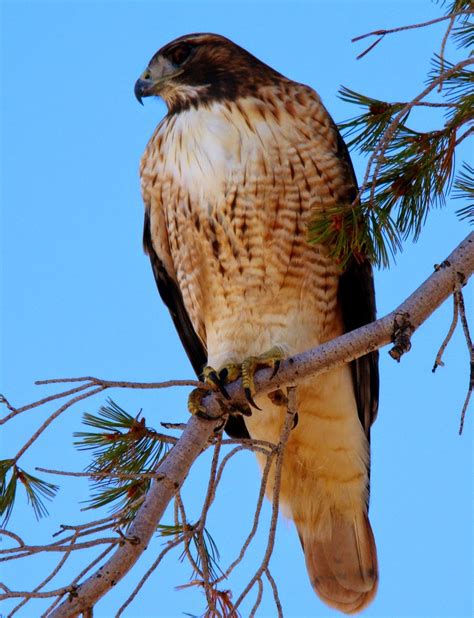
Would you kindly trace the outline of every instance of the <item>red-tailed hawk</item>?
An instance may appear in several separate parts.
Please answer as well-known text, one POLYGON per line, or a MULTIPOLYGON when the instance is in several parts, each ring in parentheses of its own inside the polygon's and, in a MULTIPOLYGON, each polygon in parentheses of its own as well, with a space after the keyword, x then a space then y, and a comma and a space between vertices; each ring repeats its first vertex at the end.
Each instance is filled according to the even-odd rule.
MULTIPOLYGON (((312 214, 335 205, 350 204, 356 195, 356 181, 347 150, 328 112, 313 89, 286 78, 226 38, 212 34, 191 34, 174 40, 156 53, 135 86, 137 98, 159 94, 167 104, 168 112, 151 137, 141 161, 141 178, 145 210, 144 247, 150 257, 160 296, 165 301, 194 369, 199 375, 206 365, 218 370, 252 362, 273 364, 282 356, 294 355, 375 319, 375 308, 372 270, 368 261, 352 259, 343 273, 325 246, 307 243, 307 227, 312 214)), ((281 500, 283 512, 296 523, 313 587, 324 602, 349 614, 362 610, 374 597, 378 580, 375 542, 367 515, 369 486, 369 431, 377 410, 378 386, 377 353, 305 381, 297 387, 298 425, 292 430, 286 449, 282 475, 281 500)), ((249 417, 231 416, 226 429, 232 435, 278 442, 286 410, 265 396, 255 397, 260 410, 249 417)))

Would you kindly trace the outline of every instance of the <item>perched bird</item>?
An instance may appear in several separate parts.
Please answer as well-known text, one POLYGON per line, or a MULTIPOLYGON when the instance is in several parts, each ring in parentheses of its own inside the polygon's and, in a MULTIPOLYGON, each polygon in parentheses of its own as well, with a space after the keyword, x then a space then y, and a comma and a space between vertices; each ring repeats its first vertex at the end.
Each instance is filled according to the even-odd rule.
MULTIPOLYGON (((352 203, 357 193, 355 177, 347 149, 318 95, 310 87, 289 80, 228 39, 208 33, 182 36, 163 47, 154 55, 135 86, 136 97, 161 96, 169 111, 158 125, 142 156, 140 172, 145 211, 144 248, 149 255, 160 295, 167 306, 195 371, 217 382, 217 376, 232 378, 241 366, 249 401, 262 409, 249 416, 230 415, 226 428, 231 435, 278 442, 286 409, 265 395, 254 397, 252 374, 260 364, 277 367, 280 359, 306 350, 376 319, 372 268, 363 256, 352 257, 344 270, 331 256, 328 246, 308 244, 307 226, 312 216, 334 206, 352 203)), ((321 600, 346 613, 360 612, 374 597, 378 578, 376 548, 368 516, 369 472, 369 434, 378 406, 378 355, 374 353, 297 385, 298 421, 287 443, 282 473, 280 501, 284 513, 295 522, 301 541, 311 582, 321 600)), ((191 402, 191 409, 199 410, 199 397, 191 402)), ((272 478, 267 492, 272 495, 272 478)))

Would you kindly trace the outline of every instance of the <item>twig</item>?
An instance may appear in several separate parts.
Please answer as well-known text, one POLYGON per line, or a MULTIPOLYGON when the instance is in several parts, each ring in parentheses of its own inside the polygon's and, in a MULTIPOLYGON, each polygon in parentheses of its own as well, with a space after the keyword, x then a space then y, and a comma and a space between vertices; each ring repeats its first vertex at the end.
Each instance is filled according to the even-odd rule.
POLYGON ((456 146, 457 146, 474 132, 474 126, 472 126, 466 130, 459 138, 457 138, 454 144, 456 146))
POLYGON ((16 463, 20 458, 31 446, 36 440, 47 428, 50 424, 66 410, 80 401, 103 391, 105 387, 97 387, 91 391, 75 397, 67 402, 47 418, 46 420, 37 430, 23 446, 18 452, 14 458, 16 463))
POLYGON ((181 526, 184 532, 177 536, 183 541, 184 548, 183 553, 180 557, 181 560, 185 554, 193 570, 197 575, 202 576, 202 572, 191 553, 190 546, 190 535, 186 532, 194 530, 194 526, 191 526, 188 522, 184 505, 180 493, 177 491, 175 498, 177 505, 179 514, 181 515, 181 526))
MULTIPOLYGON (((454 22, 455 18, 461 15, 468 15, 473 13, 474 11, 470 10, 464 10, 456 12, 424 22, 398 27, 391 29, 383 29, 377 30, 352 38, 351 42, 357 42, 371 36, 380 37, 356 58, 359 59, 364 56, 383 39, 386 35, 403 31, 425 27, 444 21, 448 19, 452 22, 454 22)), ((452 25, 445 34, 445 38, 448 38, 452 25)), ((444 52, 445 41, 442 49, 444 52)))
MULTIPOLYGON (((442 41, 441 46, 439 57, 440 59, 440 72, 444 70, 445 59, 444 57, 446 45, 450 34, 456 19, 455 15, 452 15, 442 41)), ((438 92, 441 92, 443 84, 441 81, 438 88, 438 92)))
POLYGON ((95 566, 113 550, 114 546, 112 544, 102 552, 84 569, 79 573, 65 589, 65 590, 62 594, 58 595, 57 599, 48 607, 42 616, 42 618, 46 618, 49 614, 59 603, 64 595, 71 589, 76 586, 79 581, 95 566))
MULTIPOLYGON (((57 475, 72 477, 102 478, 132 479, 133 480, 138 478, 140 479, 144 478, 157 479, 161 477, 153 472, 120 473, 102 472, 77 472, 54 470, 40 467, 36 467, 35 470, 46 473, 57 475)), ((178 439, 173 439, 170 443, 175 443, 178 439)))
POLYGON ((0 403, 4 403, 11 412, 11 413, 0 420, 0 425, 4 424, 12 418, 19 414, 34 408, 41 406, 54 400, 66 397, 89 388, 94 385, 90 383, 59 393, 49 396, 37 401, 19 408, 14 408, 2 394, 0 403))
MULTIPOLYGON (((33 592, 38 592, 47 584, 54 578, 61 569, 67 560, 71 555, 72 547, 76 541, 78 534, 76 534, 71 541, 70 546, 71 549, 64 554, 56 566, 50 574, 39 584, 33 589, 33 592)), ((27 603, 33 598, 29 596, 23 599, 19 604, 15 606, 11 612, 10 611, 9 618, 12 616, 18 611, 27 603)))
MULTIPOLYGON (((270 471, 276 451, 276 445, 273 450, 265 454, 267 458, 263 471, 260 486, 259 494, 255 511, 252 528, 239 553, 238 557, 234 560, 223 574, 213 582, 214 587, 223 580, 228 578, 231 573, 235 568, 243 559, 248 548, 257 531, 260 519, 260 515, 266 491, 267 484, 270 471)), ((224 460, 221 464, 222 468, 225 465, 224 460)))
MULTIPOLYGON (((435 272, 408 298, 393 312, 370 324, 345 334, 318 347, 282 362, 278 374, 272 379, 272 369, 260 369, 255 376, 256 395, 260 395, 303 380, 347 363, 383 346, 391 340, 395 315, 402 311, 409 313, 411 323, 416 330, 452 292, 453 273, 461 272, 466 282, 474 270, 474 233, 471 233, 448 257, 451 266, 435 272)), ((51 618, 71 618, 98 601, 110 588, 113 582, 121 580, 137 561, 148 544, 165 509, 186 477, 195 459, 201 454, 203 446, 207 444, 215 428, 221 424, 221 408, 218 401, 219 395, 212 393, 204 400, 209 416, 215 416, 216 420, 207 420, 192 416, 178 443, 172 448, 156 470, 165 476, 159 483, 153 481, 150 489, 129 530, 130 534, 140 539, 140 545, 119 547, 105 564, 78 587, 74 598, 63 603, 51 613, 51 618)), ((227 387, 230 396, 238 402, 244 401, 241 379, 227 387)))
POLYGON ((0 535, 4 535, 12 538, 17 541, 20 547, 16 549, 19 549, 25 546, 24 542, 20 536, 12 532, 5 529, 0 529, 0 535))
POLYGON ((17 598, 25 598, 25 597, 33 599, 36 598, 49 598, 57 596, 59 594, 64 594, 65 587, 53 590, 45 592, 19 591, 13 591, 5 592, 0 594, 0 600, 12 599, 17 598))
POLYGON ((474 386, 474 349, 466 316, 464 300, 461 289, 457 290, 460 317, 470 358, 470 370, 468 391, 463 406, 461 413, 461 417, 459 431, 459 435, 461 435, 463 430, 466 412, 467 410, 474 386))
POLYGON ((261 603, 263 595, 263 583, 261 579, 262 578, 258 578, 256 584, 257 582, 258 588, 258 592, 256 600, 250 612, 249 617, 250 618, 254 618, 259 607, 261 603))
MULTIPOLYGON (((83 524, 77 524, 73 525, 69 524, 61 524, 59 531, 53 534, 53 537, 58 536, 69 530, 85 530, 84 534, 90 534, 92 529, 93 530, 101 529, 97 527, 110 522, 108 527, 113 527, 119 523, 122 517, 128 513, 130 506, 138 506, 143 500, 143 496, 135 502, 123 508, 104 518, 102 518, 83 524)), ((60 542, 64 542, 64 538, 63 540, 60 542)))
POLYGON ((273 551, 275 537, 278 518, 281 479, 283 464, 284 452, 291 430, 294 425, 294 418, 297 413, 296 404, 296 387, 292 386, 288 388, 288 406, 286 416, 277 450, 273 483, 272 512, 268 540, 266 550, 260 566, 248 584, 235 603, 235 608, 237 609, 245 597, 262 575, 267 568, 273 551))
POLYGON ((459 298, 457 293, 458 287, 456 284, 453 294, 453 315, 450 327, 446 336, 442 343, 436 356, 432 371, 434 374, 438 366, 444 366, 444 362, 442 361, 442 357, 446 348, 450 341, 455 331, 457 324, 458 320, 459 308, 459 298))
MULTIPOLYGON (((70 407, 81 400, 85 399, 110 388, 153 389, 167 388, 177 386, 198 386, 205 389, 209 386, 194 380, 173 380, 162 382, 149 383, 122 381, 105 380, 93 377, 85 377, 83 378, 58 378, 36 381, 35 384, 40 385, 63 383, 69 382, 88 381, 85 385, 57 394, 15 410, 2 420, 5 422, 14 416, 29 409, 42 405, 55 399, 62 398, 71 394, 96 386, 97 387, 68 401, 51 415, 47 419, 22 447, 18 452, 14 458, 15 463, 22 456, 55 419, 70 407)), ((3 398, 10 410, 12 408, 3 396, 3 398)))
POLYGON ((212 460, 208 487, 205 499, 199 520, 198 525, 195 530, 196 538, 196 543, 202 567, 203 586, 205 591, 208 607, 208 611, 215 611, 215 597, 212 593, 213 586, 210 582, 211 577, 208 562, 208 555, 205 547, 203 535, 207 516, 209 509, 214 499, 217 486, 216 477, 219 458, 222 440, 222 433, 220 433, 214 448, 214 452, 212 460))
POLYGON ((283 618, 283 612, 281 602, 279 598, 278 589, 276 584, 272 576, 268 567, 267 567, 264 572, 271 586, 276 607, 278 615, 278 618, 283 618))
POLYGON ((0 558, 0 562, 4 562, 21 558, 44 552, 62 552, 77 551, 99 545, 108 544, 123 544, 123 540, 119 537, 104 537, 80 543, 76 543, 72 548, 61 544, 41 546, 26 546, 23 548, 17 548, 18 554, 9 553, 9 550, 2 550, 3 558, 0 558))
MULTIPOLYGON (((420 107, 443 108, 453 108, 457 107, 456 103, 442 102, 434 102, 420 101, 415 104, 415 107, 420 107)), ((409 103, 405 101, 406 102, 401 102, 391 103, 391 105, 396 106, 405 106, 409 103)))
POLYGON ((149 389, 160 389, 178 386, 189 386, 198 387, 202 389, 209 389, 210 387, 205 383, 195 380, 172 380, 157 382, 139 382, 125 381, 109 380, 93 377, 87 377, 83 378, 58 378, 34 381, 36 385, 45 385, 49 384, 73 382, 86 380, 93 384, 107 388, 149 389))
POLYGON ((135 587, 133 591, 119 609, 116 614, 116 618, 119 618, 134 599, 147 580, 150 576, 156 569, 165 555, 173 548, 181 543, 181 539, 176 539, 169 542, 165 548, 161 551, 157 558, 143 576, 135 587))

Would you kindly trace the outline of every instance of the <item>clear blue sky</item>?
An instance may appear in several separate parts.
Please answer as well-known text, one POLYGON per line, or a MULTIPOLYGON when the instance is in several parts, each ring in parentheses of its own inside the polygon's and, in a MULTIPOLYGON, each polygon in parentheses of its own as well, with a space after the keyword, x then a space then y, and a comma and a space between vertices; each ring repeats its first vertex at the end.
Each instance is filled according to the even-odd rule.
MULTIPOLYGON (((2 2, 2 365, 0 390, 19 406, 49 391, 32 386, 35 379, 64 376, 94 375, 105 378, 150 381, 193 376, 168 315, 158 297, 148 261, 141 251, 142 209, 137 170, 139 159, 152 130, 166 111, 163 103, 147 100, 144 109, 134 99, 132 86, 154 52, 175 37, 189 32, 210 31, 226 35, 284 74, 315 87, 337 122, 356 112, 336 97, 340 85, 390 100, 409 99, 421 89, 432 49, 438 50, 444 26, 392 36, 360 62, 354 58, 364 47, 351 44, 350 38, 374 29, 427 20, 440 14, 439 6, 429 1, 235 2, 20 2, 2 2)), ((456 434, 468 379, 468 357, 462 336, 457 332, 445 356, 446 367, 431 375, 433 360, 450 323, 451 303, 447 303, 414 335, 412 351, 398 365, 381 350, 381 405, 372 440, 373 450, 371 518, 378 546, 380 577, 379 595, 365 613, 366 617, 466 617, 472 615, 473 546, 472 467, 473 417, 468 417, 463 438, 456 434)), ((408 244, 393 269, 376 274, 379 316, 392 309, 423 280, 469 231, 455 218, 453 206, 433 213, 417 245, 408 244)), ((208 524, 228 565, 251 524, 249 515, 258 487, 257 466, 250 455, 232 461, 208 524)), ((309 585, 299 542, 293 526, 281 519, 271 569, 279 584, 285 616, 336 616, 320 603, 309 585)), ((189 573, 173 553, 149 581, 126 616, 177 616, 204 611, 204 599, 198 590, 175 591, 174 586, 186 583, 189 573)), ((20 462, 29 471, 36 465, 81 471, 88 459, 73 448, 72 432, 79 430, 82 412, 97 410, 106 397, 97 397, 68 411, 20 462)), ((87 496, 87 483, 75 480, 65 484, 50 508, 51 517, 37 523, 21 496, 12 526, 32 544, 48 540, 60 523, 78 523, 90 515, 77 512, 87 496)), ((148 423, 186 420, 186 389, 166 392, 110 392, 111 397, 133 414, 142 407, 148 423)), ((162 542, 158 537, 150 546, 141 564, 96 607, 96 618, 112 616, 156 554, 162 542)), ((11 456, 44 419, 47 411, 35 410, 10 424, 2 439, 2 457, 11 456)), ((11 588, 24 589, 41 580, 51 562, 51 556, 36 559, 28 571, 19 563, 2 567, 2 578, 11 588)), ((191 520, 197 515, 206 477, 203 462, 188 479, 184 493, 191 520)), ((228 583, 237 597, 264 547, 265 534, 261 534, 249 563, 228 583)), ((39 616, 43 604, 30 603, 19 616, 39 616)), ((272 601, 266 593, 260 616, 274 616, 272 601)), ((419 114, 420 126, 433 126, 434 118, 419 114)), ((359 178, 363 175, 364 161, 354 157, 359 178)))

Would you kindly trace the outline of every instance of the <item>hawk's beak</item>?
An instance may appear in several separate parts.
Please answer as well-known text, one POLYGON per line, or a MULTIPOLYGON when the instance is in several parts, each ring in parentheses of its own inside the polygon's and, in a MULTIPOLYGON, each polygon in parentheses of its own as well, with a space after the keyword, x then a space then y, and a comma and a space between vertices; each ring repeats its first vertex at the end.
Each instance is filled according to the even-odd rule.
POLYGON ((134 88, 135 95, 139 103, 143 104, 142 99, 150 96, 159 95, 164 84, 184 71, 182 69, 178 69, 167 60, 163 58, 160 58, 152 64, 150 68, 147 68, 136 82, 134 88))
POLYGON ((134 93, 139 103, 143 105, 142 98, 153 95, 154 93, 154 88, 155 84, 153 80, 147 79, 143 79, 141 76, 136 82, 134 88, 134 93))

